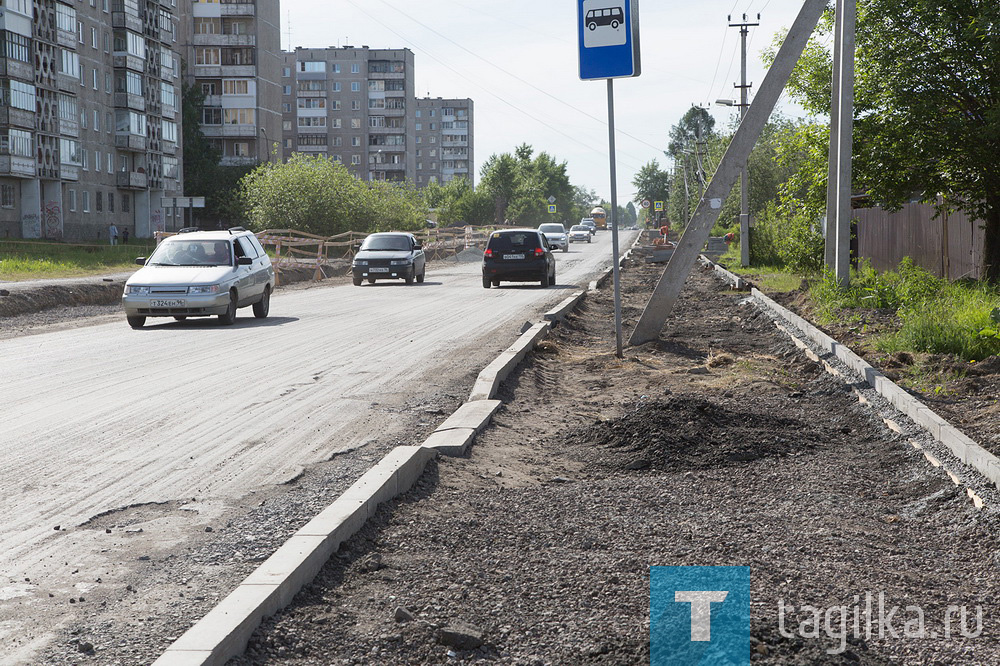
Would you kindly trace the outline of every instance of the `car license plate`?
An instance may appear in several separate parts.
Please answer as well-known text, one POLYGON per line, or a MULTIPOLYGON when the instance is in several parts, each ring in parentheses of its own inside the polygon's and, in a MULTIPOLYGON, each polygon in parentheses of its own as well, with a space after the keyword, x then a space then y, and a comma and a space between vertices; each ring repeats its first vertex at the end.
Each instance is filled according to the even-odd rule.
POLYGON ((522 254, 504 254, 503 257, 504 260, 511 260, 524 259, 526 255, 522 254))
POLYGON ((378 273, 388 273, 390 269, 387 267, 371 267, 370 269, 369 267, 369 272, 378 273))
POLYGON ((185 306, 186 302, 182 299, 160 300, 154 300, 156 299, 150 301, 150 307, 157 308, 180 308, 185 306))

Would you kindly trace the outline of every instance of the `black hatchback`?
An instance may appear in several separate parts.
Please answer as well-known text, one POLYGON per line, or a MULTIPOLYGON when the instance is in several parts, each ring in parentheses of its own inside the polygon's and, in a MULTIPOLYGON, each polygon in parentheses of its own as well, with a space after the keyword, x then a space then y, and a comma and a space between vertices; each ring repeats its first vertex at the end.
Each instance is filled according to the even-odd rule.
POLYGON ((483 287, 498 286, 501 281, 522 282, 538 281, 543 288, 555 284, 555 259, 548 242, 544 235, 536 229, 510 229, 493 232, 490 236, 484 254, 482 270, 483 287))

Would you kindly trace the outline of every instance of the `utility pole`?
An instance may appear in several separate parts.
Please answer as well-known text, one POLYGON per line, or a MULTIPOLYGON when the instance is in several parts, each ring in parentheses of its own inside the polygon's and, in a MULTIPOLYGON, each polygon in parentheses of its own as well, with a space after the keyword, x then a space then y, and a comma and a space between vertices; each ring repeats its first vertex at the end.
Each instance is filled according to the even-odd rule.
POLYGON ((856 0, 837 0, 836 7, 832 85, 831 122, 827 200, 827 217, 825 235, 825 257, 826 269, 834 272, 837 283, 844 287, 848 286, 850 277, 850 230, 852 214, 851 203, 854 87, 854 69, 856 0))
MULTIPOLYGON (((750 265, 750 231, 749 208, 749 179, 747 166, 745 161, 742 168, 740 178, 741 199, 740 220, 740 233, 741 265, 745 267, 750 265)), ((760 13, 757 17, 757 23, 747 23, 747 15, 743 13, 743 23, 733 23, 730 15, 726 17, 730 27, 739 27, 741 38, 741 83, 733 86, 740 89, 740 118, 742 123, 748 109, 748 91, 752 84, 747 84, 747 39, 749 28, 759 26, 760 13)))
POLYGON ((721 160, 704 196, 700 201, 632 333, 629 340, 630 345, 637 345, 657 339, 690 271, 709 236, 712 227, 718 218, 723 199, 735 185, 740 167, 746 163, 752 148, 765 126, 784 87, 808 40, 826 7, 827 0, 805 0, 763 81, 759 91, 721 160))

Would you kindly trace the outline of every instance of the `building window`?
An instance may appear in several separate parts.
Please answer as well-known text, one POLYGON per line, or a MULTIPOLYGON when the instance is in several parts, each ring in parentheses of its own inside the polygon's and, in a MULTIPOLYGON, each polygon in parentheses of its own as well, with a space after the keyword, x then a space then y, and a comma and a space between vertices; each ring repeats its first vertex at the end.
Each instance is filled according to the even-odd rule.
POLYGON ((233 144, 233 156, 238 157, 245 157, 249 156, 249 144, 246 142, 238 142, 233 144))
POLYGON ((115 212, 114 199, 114 193, 108 192, 108 210, 111 214, 115 212))
MULTIPOLYGON (((77 193, 75 189, 69 189, 67 193, 68 195, 68 207, 71 212, 76 212, 77 206, 77 193)), ((5 188, 9 186, 4 186, 5 188)))
POLYGON ((353 155, 352 154, 351 163, 353 165, 360 165, 361 163, 361 156, 357 154, 353 155))
POLYGON ((284 67, 282 71, 282 76, 286 78, 290 77, 291 75, 291 68, 287 67, 284 67))
POLYGON ((325 61, 298 61, 298 71, 303 72, 325 72, 325 61))
POLYGON ((356 63, 353 63, 351 67, 351 73, 355 74, 360 73, 360 65, 356 63))
POLYGON ((113 155, 110 151, 106 154, 107 158, 107 170, 108 174, 113 173, 114 168, 113 159, 113 155))
POLYGON ((352 100, 352 110, 359 110, 361 109, 361 105, 360 100, 352 100))
POLYGON ((93 112, 93 129, 96 133, 100 131, 100 111, 95 109, 93 112))
POLYGON ((361 119, 359 118, 352 118, 351 121, 351 128, 354 129, 360 129, 361 127, 361 119))
POLYGON ((285 113, 290 113, 291 111, 291 104, 289 103, 283 103, 282 106, 282 111, 285 113))
POLYGON ((0 207, 7 208, 13 208, 15 204, 15 191, 13 185, 5 184, 0 187, 0 207))
POLYGON ((340 92, 341 90, 341 83, 339 82, 334 82, 333 85, 333 92, 340 92))
POLYGON ((84 190, 82 194, 82 199, 83 213, 90 213, 90 193, 88 190, 84 190))
POLYGON ((352 146, 357 147, 361 146, 361 141, 360 137, 352 137, 352 146))
POLYGON ((121 204, 122 212, 126 213, 130 213, 130 195, 127 193, 122 193, 122 200, 121 204))
POLYGON ((331 71, 336 74, 337 74, 341 73, 341 69, 340 64, 335 63, 331 65, 331 71))
POLYGON ((95 197, 95 206, 96 212, 103 212, 103 192, 97 191, 95 197))
POLYGON ((360 82, 354 81, 355 82, 351 82, 351 91, 354 92, 359 92, 360 90, 360 82))
POLYGON ((291 131, 292 129, 292 122, 290 121, 282 121, 282 127, 283 131, 291 131))
POLYGON ((286 95, 291 95, 292 89, 293 88, 289 85, 285 85, 284 87, 283 85, 283 94, 286 95))

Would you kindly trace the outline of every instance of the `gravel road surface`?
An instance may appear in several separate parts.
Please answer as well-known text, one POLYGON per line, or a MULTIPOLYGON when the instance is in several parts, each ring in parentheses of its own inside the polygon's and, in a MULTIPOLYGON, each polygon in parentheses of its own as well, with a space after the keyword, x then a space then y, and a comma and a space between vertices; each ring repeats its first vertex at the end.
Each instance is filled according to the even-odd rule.
MULTIPOLYGON (((513 340, 525 320, 536 317, 610 264, 610 237, 605 233, 595 244, 558 254, 558 288, 543 290, 525 285, 482 290, 478 263, 441 262, 430 264, 425 284, 380 283, 361 286, 301 286, 276 292, 268 320, 255 320, 246 309, 233 327, 220 327, 212 320, 153 320, 138 332, 129 328, 116 307, 94 306, 0 319, 0 400, 6 411, 0 439, 0 506, 5 516, 0 539, 0 663, 149 663, 297 528, 327 504, 394 445, 417 443, 464 400, 478 371, 513 340)), ((625 248, 635 234, 622 234, 625 248)))
MULTIPOLYGON (((747 646, 755 664, 999 664, 997 494, 981 487, 987 506, 979 510, 941 468, 933 467, 910 442, 931 444, 870 391, 861 390, 871 404, 861 403, 849 386, 803 356, 764 314, 709 273, 694 272, 659 341, 628 350, 624 361, 614 358, 610 293, 599 292, 551 336, 501 390, 505 405, 464 458, 439 458, 411 492, 383 508, 298 596, 292 606, 266 621, 234 666, 362 664, 639 664, 650 662, 649 582, 651 565, 741 565, 751 568, 752 630, 747 646), (856 610, 881 594, 887 611, 899 607, 882 630, 860 618, 858 633, 852 629, 856 610), (967 625, 945 622, 950 604, 967 608, 967 625), (887 428, 883 416, 900 420, 902 433, 887 428)), ((660 270, 634 263, 623 273, 625 325, 632 326, 660 270)))

